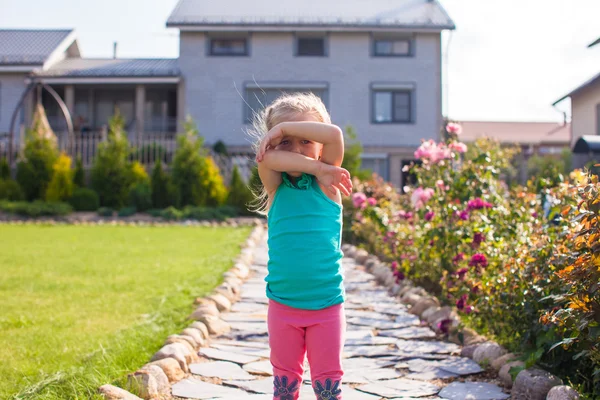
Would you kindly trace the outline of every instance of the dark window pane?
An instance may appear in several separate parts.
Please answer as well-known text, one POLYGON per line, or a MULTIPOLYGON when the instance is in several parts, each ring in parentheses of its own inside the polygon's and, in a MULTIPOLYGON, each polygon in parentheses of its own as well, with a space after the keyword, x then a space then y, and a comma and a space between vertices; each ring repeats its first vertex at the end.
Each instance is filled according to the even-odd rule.
POLYGON ((298 47, 298 56, 325 56, 325 47, 323 38, 299 38, 297 43, 298 47))
POLYGON ((247 54, 247 39, 211 39, 211 55, 243 55, 247 54))
POLYGON ((394 92, 394 121, 403 122, 410 121, 410 92, 394 92))

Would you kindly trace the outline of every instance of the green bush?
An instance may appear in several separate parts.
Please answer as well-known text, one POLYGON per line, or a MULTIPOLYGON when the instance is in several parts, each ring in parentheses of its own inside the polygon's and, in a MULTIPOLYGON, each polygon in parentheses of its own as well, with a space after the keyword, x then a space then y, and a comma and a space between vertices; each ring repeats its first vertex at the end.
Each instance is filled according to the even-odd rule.
POLYGON ((99 144, 98 151, 91 170, 91 186, 98 193, 101 205, 107 207, 116 208, 120 208, 127 204, 129 192, 133 179, 132 169, 127 159, 128 153, 128 143, 126 138, 126 134, 123 130, 124 122, 123 118, 117 113, 109 122, 110 127, 106 141, 99 144))
POLYGON ((203 139, 199 134, 192 122, 188 121, 186 125, 186 133, 178 136, 178 146, 172 166, 172 181, 178 192, 178 207, 190 205, 195 206, 217 206, 224 203, 227 193, 218 169, 213 160, 206 155, 206 150, 202 148, 203 139))
POLYGON ((132 148, 129 155, 129 161, 138 161, 143 164, 148 164, 155 163, 161 161, 167 164, 171 162, 172 154, 168 152, 164 147, 157 143, 150 143, 152 144, 147 144, 140 147, 132 148))
POLYGON ((5 180, 11 179, 10 167, 6 158, 1 158, 0 161, 0 179, 5 180))
POLYGON ((152 216, 153 217, 161 217, 161 215, 163 211, 162 209, 158 209, 154 208, 146 211, 146 213, 152 216))
POLYGON ((173 186, 169 187, 169 177, 163 168, 160 159, 155 165, 152 171, 151 178, 151 185, 152 207, 160 209, 165 208, 172 204, 178 204, 176 203, 171 203, 170 195, 170 191, 173 191, 173 186))
POLYGON ((236 165, 233 169, 229 192, 226 203, 228 205, 236 208, 238 213, 242 215, 252 215, 248 208, 253 199, 252 193, 242 178, 236 165))
POLYGON ((163 212, 159 215, 163 218, 169 220, 178 220, 182 218, 183 216, 183 212, 174 207, 171 206, 161 211, 163 212))
POLYGON ((134 162, 130 164, 131 182, 131 186, 135 185, 139 183, 143 183, 150 184, 150 180, 144 166, 138 161, 134 161, 134 162))
POLYGON ((25 198, 24 194, 21 188, 17 182, 11 179, 0 179, 0 200, 19 201, 23 201, 25 198))
POLYGON ((349 125, 345 127, 344 135, 345 137, 345 145, 344 158, 341 166, 347 170, 348 170, 352 177, 356 177, 364 180, 369 178, 371 174, 370 171, 365 170, 361 170, 361 155, 363 151, 363 146, 357 139, 357 135, 353 127, 349 125))
POLYGON ((97 210, 98 214, 99 215, 105 217, 110 217, 114 216, 114 209, 113 209, 109 207, 101 207, 97 210))
POLYGON ((17 167, 16 179, 19 183, 28 201, 45 198, 47 188, 52 176, 54 164, 58 158, 58 152, 54 141, 38 134, 35 129, 27 131, 27 135, 22 159, 18 162, 17 167))
POLYGON ((74 174, 73 178, 73 182, 76 187, 84 188, 86 186, 85 179, 85 170, 84 170, 82 161, 80 157, 77 157, 76 162, 74 174))
POLYGON ((96 192, 90 189, 81 187, 75 188, 71 197, 68 201, 71 204, 75 211, 94 211, 98 210, 100 206, 99 202, 99 198, 96 192))
POLYGON ((219 140, 213 145, 213 149, 212 147, 214 153, 219 154, 226 156, 228 155, 228 151, 226 146, 223 141, 219 140))
POLYGON ((31 217, 50 216, 62 216, 71 213, 73 210, 69 204, 61 202, 47 202, 39 200, 32 202, 16 202, 0 201, 0 210, 10 213, 31 217))
POLYGON ((150 185, 147 183, 138 183, 132 187, 129 196, 129 205, 136 208, 140 212, 146 211, 152 207, 152 198, 150 185))
POLYGON ((134 207, 129 206, 131 207, 127 207, 121 208, 118 212, 118 216, 121 217, 127 217, 133 215, 137 212, 137 209, 134 207))
POLYGON ((53 175, 46 192, 46 201, 65 201, 71 197, 73 190, 73 172, 71 169, 71 158, 63 153, 58 158, 53 167, 53 175))

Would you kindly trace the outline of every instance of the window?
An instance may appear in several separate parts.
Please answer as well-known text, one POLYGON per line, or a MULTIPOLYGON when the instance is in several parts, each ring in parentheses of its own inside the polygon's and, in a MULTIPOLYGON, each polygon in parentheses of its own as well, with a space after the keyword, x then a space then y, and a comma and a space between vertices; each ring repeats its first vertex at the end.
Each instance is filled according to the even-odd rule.
POLYGON ((252 121, 253 114, 261 111, 265 107, 271 103, 283 94, 288 93, 302 93, 311 92, 321 98, 326 105, 326 96, 327 90, 324 88, 305 89, 295 88, 246 88, 245 95, 246 104, 245 105, 245 122, 248 123, 252 121))
POLYGON ((248 49, 248 42, 247 38, 214 38, 210 40, 210 55, 215 56, 246 56, 249 54, 248 49))
POLYGON ((395 56, 412 56, 412 39, 407 38, 383 39, 385 38, 377 39, 377 38, 373 40, 373 55, 378 57, 395 56))
POLYGON ((373 123, 408 123, 412 122, 412 99, 413 95, 411 90, 378 90, 373 92, 373 123))
POLYGON ((381 155, 363 154, 361 160, 361 170, 368 170, 383 178, 386 182, 389 178, 389 173, 388 161, 387 156, 381 155))
POLYGON ((297 56, 325 56, 325 38, 297 38, 297 56))

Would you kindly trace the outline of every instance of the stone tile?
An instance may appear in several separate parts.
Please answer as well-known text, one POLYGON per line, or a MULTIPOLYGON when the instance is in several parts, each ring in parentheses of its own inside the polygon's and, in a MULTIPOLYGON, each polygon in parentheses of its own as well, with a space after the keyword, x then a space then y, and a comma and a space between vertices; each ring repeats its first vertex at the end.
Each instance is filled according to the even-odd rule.
POLYGON ((215 348, 220 350, 233 353, 244 354, 250 356, 265 358, 270 358, 270 349, 236 346, 230 346, 217 343, 213 343, 209 346, 212 348, 215 348))
POLYGON ((372 330, 368 329, 363 329, 359 330, 347 331, 345 336, 347 340, 350 339, 363 339, 371 337, 373 337, 373 333, 372 330))
POLYGON ((484 371, 477 363, 470 359, 465 357, 452 357, 444 360, 438 361, 438 367, 444 370, 460 375, 467 375, 480 373, 484 371))
POLYGON ((429 341, 407 340, 403 340, 401 339, 395 342, 398 349, 402 351, 407 350, 411 352, 436 353, 444 354, 451 353, 460 352, 460 347, 453 343, 438 341, 429 341))
POLYGON ((266 305, 248 302, 237 302, 232 305, 231 312, 240 313, 266 313, 267 309, 266 305))
POLYGON ((219 378, 223 380, 253 380, 257 378, 255 377, 244 370, 237 364, 223 361, 217 361, 215 362, 210 362, 191 364, 189 367, 193 374, 205 377, 210 377, 219 378))
POLYGON ((264 320, 259 322, 231 322, 230 325, 231 329, 233 330, 252 333, 267 333, 267 324, 264 320))
POLYGON ((221 319, 225 321, 230 323, 235 322, 261 322, 266 323, 266 316, 267 318, 266 312, 264 315, 257 313, 252 314, 248 313, 224 313, 220 315, 221 319))
POLYGON ((405 378, 423 381, 428 381, 438 379, 445 379, 456 378, 458 375, 443 370, 438 368, 429 368, 419 372, 414 372, 406 375, 405 378))
POLYGON ((373 336, 368 338, 356 339, 347 339, 345 342, 345 346, 365 346, 382 345, 386 345, 395 344, 397 341, 397 339, 391 337, 373 336))
POLYGON ((215 359, 223 361, 229 361, 240 364, 244 364, 260 360, 260 357, 252 356, 224 351, 212 348, 201 348, 198 353, 212 359, 215 359))
POLYGON ((402 316, 406 315, 406 307, 402 304, 394 302, 390 304, 383 304, 379 303, 370 305, 375 312, 391 315, 402 316))
POLYGON ((447 399, 458 399, 487 400, 502 400, 507 399, 511 396, 502 392, 502 390, 499 386, 487 383, 477 382, 453 382, 447 386, 439 393, 440 397, 447 399))
POLYGON ((428 383, 402 378, 393 380, 383 381, 372 383, 357 387, 357 390, 378 395, 384 397, 394 398, 397 397, 422 397, 436 395, 440 389, 435 385, 428 383))
POLYGON ((273 368, 270 360, 264 360, 262 361, 258 361, 250 363, 243 365, 243 369, 249 372, 254 374, 267 375, 273 375, 273 368))
POLYGON ((228 396, 239 396, 236 398, 241 398, 245 393, 237 389, 230 388, 205 382, 193 377, 189 377, 172 385, 172 394, 175 396, 191 399, 207 399, 218 398, 228 396))
POLYGON ((269 349, 269 347, 268 343, 249 342, 245 341, 226 340, 220 339, 216 339, 212 341, 211 342, 211 343, 224 345, 231 346, 247 347, 265 349, 269 349))
POLYGON ((270 394, 272 395, 274 390, 273 377, 266 378, 257 380, 249 381, 231 380, 223 381, 223 383, 230 386, 234 386, 247 391, 258 393, 270 394))
MULTIPOLYGON (((342 395, 344 400, 379 400, 380 396, 370 394, 356 390, 349 386, 342 384, 342 395)), ((306 400, 313 400, 307 397, 306 400)), ((304 400, 306 399, 301 399, 304 400)))
POLYGON ((405 328, 389 330, 385 330, 379 331, 379 335, 382 336, 394 337, 402 339, 422 339, 433 338, 437 335, 430 329, 426 327, 408 327, 410 328, 405 328))
POLYGON ((374 311, 356 310, 346 310, 345 314, 347 318, 357 317, 364 318, 380 319, 381 320, 392 321, 392 317, 385 314, 379 313, 374 311))
POLYGON ((349 359, 343 359, 342 364, 344 368, 344 371, 350 371, 348 372, 357 371, 362 371, 370 369, 375 369, 388 367, 392 366, 397 363, 394 361, 382 359, 358 358, 351 358, 349 359))
POLYGON ((400 314, 396 315, 394 322, 404 327, 417 326, 421 324, 420 318, 416 316, 408 313, 403 313, 405 314, 400 314))
POLYGON ((367 357, 380 357, 384 356, 393 355, 397 350, 392 348, 386 345, 379 345, 377 346, 355 346, 344 349, 343 353, 345 357, 351 358, 360 356, 367 357))
POLYGON ((378 329, 392 329, 401 328, 404 326, 389 320, 381 319, 377 319, 357 317, 347 318, 347 322, 350 324, 362 326, 366 326, 378 329))

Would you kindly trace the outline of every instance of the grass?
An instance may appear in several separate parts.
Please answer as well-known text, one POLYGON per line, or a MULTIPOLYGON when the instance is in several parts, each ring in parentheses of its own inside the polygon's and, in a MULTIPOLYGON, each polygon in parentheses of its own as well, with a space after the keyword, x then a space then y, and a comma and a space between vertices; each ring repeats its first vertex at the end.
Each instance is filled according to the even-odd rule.
POLYGON ((145 364, 162 345, 167 336, 178 332, 191 322, 185 319, 192 312, 194 298, 205 294, 223 280, 221 274, 232 266, 232 262, 251 228, 169 227, 0 225, 0 384, 0 399, 100 399, 96 388, 106 383, 123 386, 127 374, 145 364))

